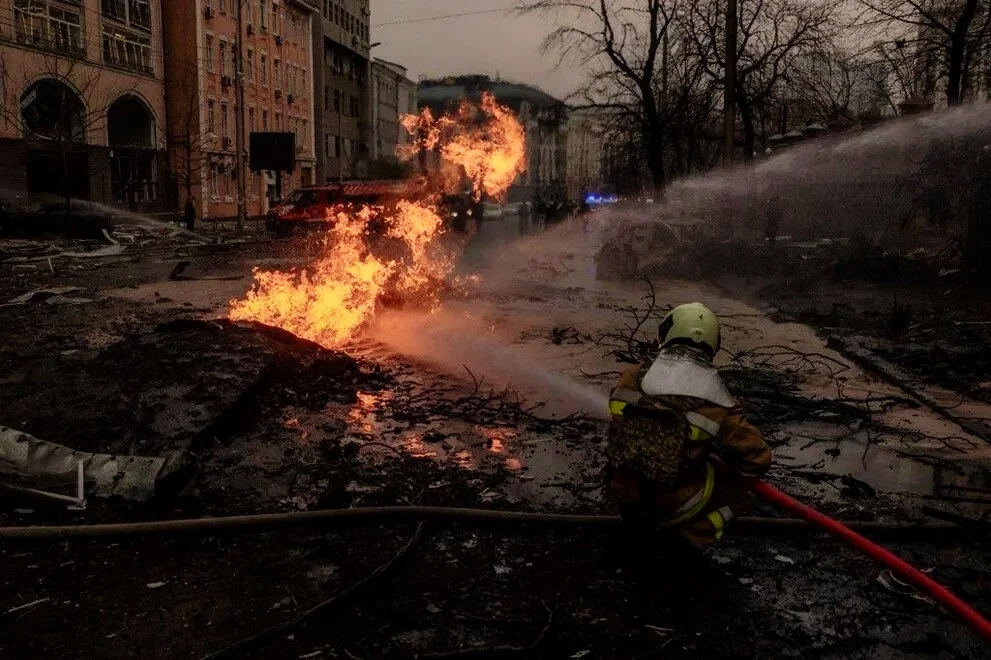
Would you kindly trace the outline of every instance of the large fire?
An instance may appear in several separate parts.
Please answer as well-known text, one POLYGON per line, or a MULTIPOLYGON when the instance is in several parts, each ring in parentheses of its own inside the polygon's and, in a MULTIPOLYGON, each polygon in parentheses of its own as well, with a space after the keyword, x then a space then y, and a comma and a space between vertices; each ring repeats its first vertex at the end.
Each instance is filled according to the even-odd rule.
POLYGON ((437 208, 441 194, 458 191, 467 179, 477 200, 484 195, 501 199, 526 165, 525 131, 510 109, 500 106, 491 95, 484 95, 479 105, 463 102, 455 113, 434 118, 429 111, 403 117, 402 123, 415 139, 399 156, 410 160, 422 151, 437 152, 442 159, 434 176, 422 178, 436 189, 386 207, 365 207, 356 212, 327 211, 333 223, 326 237, 326 251, 311 267, 287 272, 254 269, 254 286, 243 299, 232 301, 229 316, 235 320, 253 320, 286 329, 296 335, 329 346, 339 346, 353 337, 370 321, 384 301, 411 301, 427 307, 437 307, 440 292, 454 269, 454 257, 450 245, 439 240, 445 230, 437 208), (384 224, 384 236, 370 230, 373 223, 384 224))

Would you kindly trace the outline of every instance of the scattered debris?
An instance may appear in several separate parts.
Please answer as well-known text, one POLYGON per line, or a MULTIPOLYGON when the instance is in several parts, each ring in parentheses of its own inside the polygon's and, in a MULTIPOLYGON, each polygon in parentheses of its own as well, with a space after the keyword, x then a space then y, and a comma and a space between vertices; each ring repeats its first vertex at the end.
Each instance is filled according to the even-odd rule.
POLYGON ((919 593, 917 589, 911 585, 902 581, 892 573, 891 569, 884 569, 877 576, 876 581, 884 588, 893 593, 911 598, 925 604, 934 606, 935 602, 929 597, 923 594, 919 593))
POLYGON ((796 562, 791 558, 784 555, 778 554, 774 556, 775 561, 782 563, 792 565, 796 562))
MULTIPOLYGON (((82 291, 82 287, 67 286, 62 287, 52 287, 35 289, 9 300, 4 306, 21 305, 36 302, 44 301, 50 304, 58 304, 51 302, 58 297, 63 297, 67 294, 82 291)), ((91 299, 77 298, 70 298, 68 301, 70 304, 74 302, 91 302, 91 299)), ((67 300, 62 300, 63 304, 67 300)))
POLYGON ((196 471, 196 460, 192 454, 182 451, 174 451, 162 457, 127 456, 79 452, 64 446, 40 440, 20 431, 0 426, 0 483, 30 490, 61 485, 75 486, 77 469, 82 470, 93 494, 104 497, 117 496, 140 501, 152 498, 173 496, 187 484, 196 471))
POLYGON ((25 604, 8 609, 4 614, 7 615, 20 611, 30 609, 36 606, 49 601, 51 599, 49 597, 45 597, 25 604))
POLYGON ((166 585, 168 583, 166 582, 154 582, 146 585, 147 588, 152 589, 157 589, 162 587, 166 585))
POLYGON ((125 250, 124 246, 120 244, 113 244, 102 248, 90 251, 82 252, 62 252, 60 256, 75 258, 98 258, 116 256, 123 254, 125 250))

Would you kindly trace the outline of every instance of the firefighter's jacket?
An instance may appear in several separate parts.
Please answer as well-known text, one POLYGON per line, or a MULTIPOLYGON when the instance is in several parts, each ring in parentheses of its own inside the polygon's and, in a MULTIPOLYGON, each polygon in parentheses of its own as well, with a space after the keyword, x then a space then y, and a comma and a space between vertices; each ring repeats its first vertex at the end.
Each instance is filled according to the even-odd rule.
POLYGON ((663 523, 675 525, 693 518, 706 508, 715 486, 715 470, 711 459, 713 455, 745 476, 759 476, 768 470, 772 455, 760 432, 737 412, 736 403, 715 368, 689 347, 672 346, 662 350, 653 363, 631 368, 622 375, 610 396, 611 423, 606 451, 614 494, 621 502, 650 504, 663 523))

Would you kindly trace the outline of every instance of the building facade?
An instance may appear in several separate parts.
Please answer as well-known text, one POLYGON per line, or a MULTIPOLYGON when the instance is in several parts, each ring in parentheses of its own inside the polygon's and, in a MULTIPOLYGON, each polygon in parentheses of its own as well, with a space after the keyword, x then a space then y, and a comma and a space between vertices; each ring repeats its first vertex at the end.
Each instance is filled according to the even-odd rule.
MULTIPOLYGON (((238 39, 237 0, 169 0, 163 4, 168 144, 173 186, 180 204, 189 196, 194 197, 200 217, 229 218, 237 216, 237 179, 236 134, 238 121, 244 122, 245 152, 249 150, 250 132, 294 132, 296 152, 295 171, 284 174, 283 191, 314 183, 315 178, 313 25, 316 6, 309 0, 243 0, 242 47, 245 109, 238 108, 236 89, 238 39)), ((246 172, 246 206, 249 217, 265 214, 276 190, 275 172, 246 172)))
POLYGON ((594 108, 571 110, 568 120, 566 160, 567 173, 566 180, 568 199, 580 200, 589 194, 602 195, 606 184, 604 167, 606 155, 607 118, 594 108))
POLYGON ((417 113, 417 84, 408 79, 406 68, 398 64, 375 58, 372 63, 372 128, 373 132, 371 157, 373 163, 381 163, 386 170, 385 164, 398 164, 397 149, 409 142, 409 135, 400 122, 402 116, 417 113))
POLYGON ((315 62, 313 83, 315 92, 315 141, 318 152, 315 180, 321 182, 365 176, 370 155, 371 125, 370 64, 370 17, 369 0, 320 0, 314 19, 312 46, 315 62))
POLYGON ((533 86, 491 79, 484 75, 466 75, 434 80, 422 80, 418 87, 418 104, 420 108, 429 108, 437 114, 452 109, 463 99, 478 102, 484 92, 491 93, 499 103, 513 109, 525 129, 528 149, 527 169, 508 191, 508 202, 563 200, 567 198, 566 176, 567 172, 567 132, 568 110, 564 103, 533 86))
POLYGON ((0 193, 12 207, 46 199, 78 198, 143 212, 159 210, 167 204, 164 81, 160 0, 0 0, 0 160, 0 193))

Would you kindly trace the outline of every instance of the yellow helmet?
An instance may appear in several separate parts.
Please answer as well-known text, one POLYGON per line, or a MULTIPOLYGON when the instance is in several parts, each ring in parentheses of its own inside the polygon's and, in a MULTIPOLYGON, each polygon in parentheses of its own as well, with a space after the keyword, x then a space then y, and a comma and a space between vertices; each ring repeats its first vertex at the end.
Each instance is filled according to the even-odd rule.
POLYGON ((665 317, 659 327, 660 342, 662 347, 676 342, 703 349, 708 353, 710 358, 715 356, 720 347, 720 324, 716 315, 704 305, 698 302, 676 306, 665 317))

